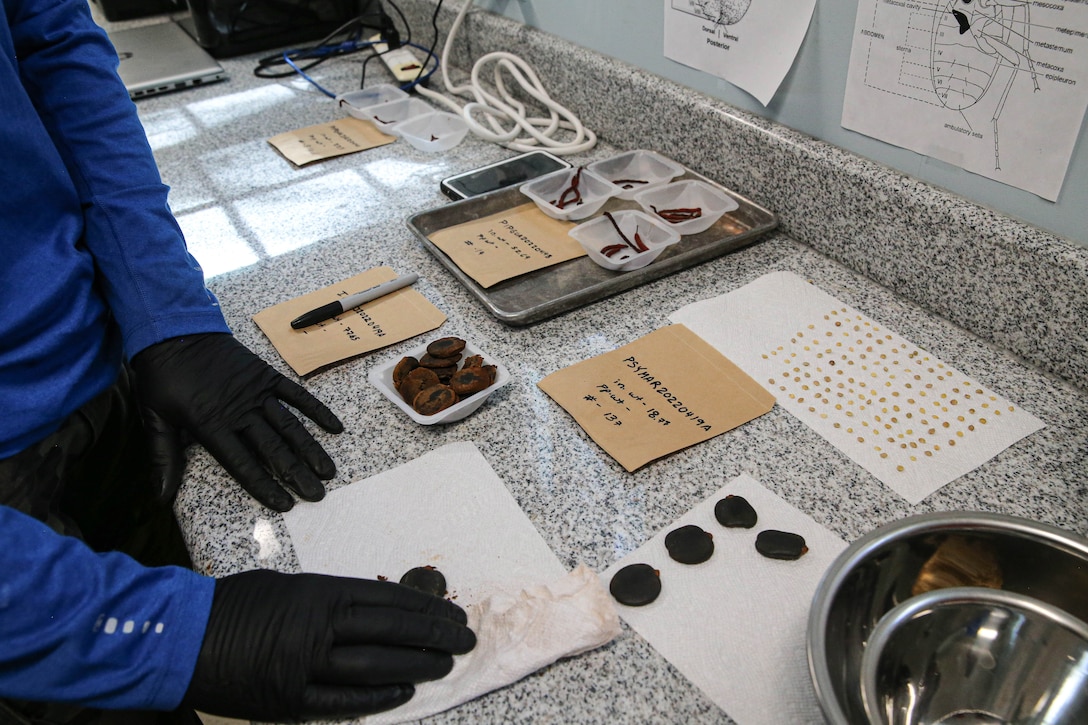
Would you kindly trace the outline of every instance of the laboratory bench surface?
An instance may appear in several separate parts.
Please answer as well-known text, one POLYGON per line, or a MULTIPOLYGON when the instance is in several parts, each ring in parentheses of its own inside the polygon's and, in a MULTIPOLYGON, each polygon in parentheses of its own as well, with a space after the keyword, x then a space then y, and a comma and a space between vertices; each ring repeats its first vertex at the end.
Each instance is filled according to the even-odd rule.
MULTIPOLYGON (((256 56, 224 59, 229 81, 140 101, 136 105, 171 195, 170 203, 236 337, 283 373, 297 379, 251 318, 259 310, 381 265, 421 275, 415 288, 448 316, 436 334, 463 336, 505 363, 513 379, 473 416, 450 426, 419 426, 402 414, 366 379, 371 367, 419 344, 420 337, 333 366, 301 381, 345 422, 345 432, 333 436, 308 425, 339 466, 331 490, 399 466, 447 443, 473 441, 563 565, 603 570, 740 474, 747 474, 848 542, 886 522, 933 510, 982 510, 1022 516, 1088 535, 1088 395, 1084 341, 1086 256, 1083 249, 761 119, 750 117, 659 78, 477 10, 463 29, 476 53, 516 42, 554 95, 602 135, 598 147, 570 160, 579 165, 632 148, 653 148, 780 214, 782 226, 752 246, 532 326, 511 328, 494 319, 422 245, 405 223, 410 215, 448 203, 438 190, 441 178, 510 156, 512 152, 473 137, 443 154, 417 151, 403 141, 299 168, 282 158, 268 142, 270 136, 343 117, 335 103, 301 79, 264 80, 253 76, 256 56), (687 304, 731 292, 769 272, 793 272, 1044 420, 1045 427, 912 506, 779 406, 739 428, 627 473, 536 385, 551 372, 620 347, 668 324, 668 314, 687 304), (659 122, 651 124, 620 113, 629 93, 653 99, 659 122), (579 83, 563 71, 565 62, 594 70, 592 82, 579 83)), ((600 649, 566 660, 429 720, 438 723, 530 721, 591 723, 730 722, 730 718, 626 625, 618 639, 600 649)), ((194 448, 176 508, 198 571, 218 576, 256 567, 300 571, 283 519, 252 501, 202 449, 194 448)), ((343 58, 314 68, 314 79, 338 93, 358 87, 361 62, 343 58)), ((429 24, 428 3, 408 2, 408 16, 429 24)), ((390 80, 376 62, 368 64, 368 84, 390 80)))

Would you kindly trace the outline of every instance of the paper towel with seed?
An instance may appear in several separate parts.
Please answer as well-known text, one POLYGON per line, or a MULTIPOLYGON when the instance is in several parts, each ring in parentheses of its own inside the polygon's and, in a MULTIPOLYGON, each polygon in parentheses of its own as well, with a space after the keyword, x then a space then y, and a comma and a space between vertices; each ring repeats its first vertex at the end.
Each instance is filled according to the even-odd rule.
POLYGON ((417 719, 442 711, 509 684, 557 660, 601 646, 619 634, 619 624, 610 597, 594 573, 582 566, 568 573, 473 443, 451 443, 401 466, 330 492, 321 503, 299 503, 283 517, 304 572, 396 581, 413 566, 433 565, 445 575, 449 589, 447 596, 465 609, 479 642, 471 653, 456 657, 453 671, 443 680, 418 684, 414 698, 402 707, 364 719, 366 723, 393 723, 417 719))
POLYGON ((806 631, 809 606, 822 575, 846 545, 841 539, 748 476, 742 474, 602 573, 602 582, 607 584, 618 569, 633 563, 647 563, 660 572, 662 592, 653 603, 639 607, 618 606, 620 616, 739 725, 822 725, 823 721, 807 669, 806 631), (706 562, 687 566, 670 559, 663 542, 667 533, 688 523, 696 525, 713 535, 714 553, 706 562), (809 550, 797 561, 771 560, 756 552, 754 544, 758 532, 768 528, 803 535, 809 550), (758 522, 753 529, 725 528, 718 523, 713 512, 716 502, 730 494, 744 496, 757 512, 758 522))
POLYGON ((670 320, 687 326, 765 387, 779 403, 845 454, 911 503, 917 503, 947 483, 971 471, 1022 438, 1044 427, 1038 418, 895 333, 790 272, 774 272, 728 294, 688 305, 670 315, 670 320))

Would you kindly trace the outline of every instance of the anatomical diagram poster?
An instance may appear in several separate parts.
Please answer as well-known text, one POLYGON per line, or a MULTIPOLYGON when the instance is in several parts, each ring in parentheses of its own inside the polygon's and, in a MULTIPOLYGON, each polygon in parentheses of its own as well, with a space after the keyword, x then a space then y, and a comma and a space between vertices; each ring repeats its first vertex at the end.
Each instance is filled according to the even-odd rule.
POLYGON ((938 0, 929 3, 910 0, 859 0, 842 119, 844 128, 935 158, 1052 201, 1057 201, 1088 105, 1088 4, 1083 0, 938 0))
POLYGON ((667 58, 726 80, 749 93, 765 106, 771 101, 793 63, 807 32, 816 0, 664 0, 664 54, 667 58))

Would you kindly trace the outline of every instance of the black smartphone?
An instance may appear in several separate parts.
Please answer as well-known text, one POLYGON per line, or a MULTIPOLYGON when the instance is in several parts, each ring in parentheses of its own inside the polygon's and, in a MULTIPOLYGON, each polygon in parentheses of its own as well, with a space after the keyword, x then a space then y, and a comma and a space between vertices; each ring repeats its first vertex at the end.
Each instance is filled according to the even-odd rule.
POLYGON ((531 151, 502 161, 449 177, 441 181, 440 188, 443 194, 454 200, 464 199, 525 182, 553 171, 571 167, 570 163, 544 151, 531 151))

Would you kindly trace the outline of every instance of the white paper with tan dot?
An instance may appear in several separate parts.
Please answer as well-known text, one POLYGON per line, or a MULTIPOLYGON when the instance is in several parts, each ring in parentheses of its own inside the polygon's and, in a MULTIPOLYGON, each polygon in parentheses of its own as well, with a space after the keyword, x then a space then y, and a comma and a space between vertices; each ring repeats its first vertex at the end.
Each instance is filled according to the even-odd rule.
POLYGON ((728 294, 689 305, 670 315, 671 322, 685 324, 748 373, 775 396, 778 403, 823 436, 839 450, 913 504, 949 482, 975 468, 1024 437, 1044 427, 1038 418, 900 336, 793 274, 776 271, 728 294))

